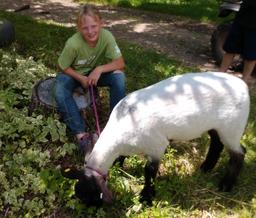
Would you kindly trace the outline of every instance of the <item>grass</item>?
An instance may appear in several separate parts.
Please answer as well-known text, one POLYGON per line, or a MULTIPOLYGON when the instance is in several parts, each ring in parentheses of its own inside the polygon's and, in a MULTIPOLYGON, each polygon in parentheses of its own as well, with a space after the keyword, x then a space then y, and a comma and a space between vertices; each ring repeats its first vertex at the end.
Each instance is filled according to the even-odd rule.
POLYGON ((90 2, 103 4, 115 6, 126 7, 145 10, 155 12, 159 12, 167 14, 181 16, 185 17, 190 18, 204 22, 211 22, 215 23, 219 21, 218 15, 219 1, 215 0, 207 0, 209 1, 201 0, 195 0, 191 1, 187 0, 94 0, 96 1, 88 0, 78 0, 76 1, 86 3, 90 2))
MULTIPOLYGON (((13 46, 0 50, 1 63, 0 68, 0 137, 0 211, 1 217, 134 217, 138 218, 157 217, 256 217, 256 187, 255 183, 256 133, 255 119, 256 115, 256 90, 251 90, 251 111, 247 129, 242 141, 247 150, 244 169, 234 190, 230 193, 222 193, 217 190, 217 183, 223 174, 225 165, 228 160, 225 152, 222 156, 220 162, 210 174, 202 174, 198 169, 205 155, 208 139, 206 135, 199 139, 184 143, 174 144, 169 148, 162 162, 156 182, 156 197, 151 208, 141 204, 138 200, 143 183, 143 168, 145 160, 139 156, 130 157, 126 162, 124 171, 115 166, 110 171, 110 185, 115 192, 116 199, 112 205, 99 208, 92 207, 88 208, 80 204, 77 199, 73 197, 75 181, 71 182, 64 179, 59 172, 59 167, 66 162, 82 167, 82 158, 76 154, 76 147, 72 142, 72 138, 66 135, 65 127, 54 114, 47 118, 38 113, 29 118, 26 114, 32 87, 31 83, 36 83, 40 79, 57 72, 56 61, 66 40, 76 30, 45 21, 39 21, 26 17, 0 11, 0 19, 5 18, 15 23, 17 39, 13 46), (35 77, 31 76, 34 71, 35 77), (25 80, 20 84, 21 79, 25 80), (26 83, 28 79, 30 83, 26 83)), ((161 54, 157 54, 154 50, 146 50, 136 45, 123 41, 119 41, 120 46, 126 61, 127 88, 128 92, 144 87, 170 76, 194 70, 182 65, 178 60, 172 60, 161 54)))
MULTIPOLYGON (((21 16, 15 16, 10 13, 2 12, 0 15, 0 19, 4 18, 9 20, 15 24, 16 34, 16 44, 15 48, 19 54, 21 54, 27 57, 32 56, 36 60, 42 60, 46 66, 51 68, 57 70, 56 64, 58 58, 67 38, 75 32, 75 28, 68 28, 52 23, 44 21, 34 20, 32 18, 23 16, 21 20, 21 16)), ((128 91, 129 91, 144 87, 166 77, 182 72, 185 69, 190 69, 183 66, 182 67, 180 62, 176 60, 169 60, 166 56, 156 53, 152 50, 147 50, 147 56, 144 56, 145 51, 140 47, 136 45, 120 41, 119 43, 125 58, 127 67, 127 76, 132 76, 136 82, 135 84, 128 79, 128 91), (145 63, 139 61, 142 56, 144 57, 145 63), (156 72, 158 73, 151 73, 156 72)))

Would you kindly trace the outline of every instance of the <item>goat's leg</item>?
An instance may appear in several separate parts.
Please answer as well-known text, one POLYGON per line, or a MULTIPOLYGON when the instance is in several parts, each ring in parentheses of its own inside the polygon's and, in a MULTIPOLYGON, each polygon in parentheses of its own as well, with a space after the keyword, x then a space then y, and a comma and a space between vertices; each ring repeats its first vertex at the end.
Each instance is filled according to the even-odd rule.
POLYGON ((140 194, 140 202, 147 202, 148 205, 152 205, 152 199, 155 195, 155 188, 154 183, 158 169, 159 165, 159 160, 150 160, 152 161, 148 161, 145 167, 145 182, 144 187, 141 193, 140 194))
POLYGON ((220 138, 216 130, 209 130, 208 133, 210 136, 211 141, 210 144, 208 153, 205 160, 201 166, 202 167, 200 167, 203 172, 207 172, 213 169, 217 162, 219 158, 224 146, 223 144, 220 140, 220 138))
POLYGON ((237 179, 238 175, 239 175, 243 165, 245 153, 245 149, 243 147, 244 152, 243 153, 239 153, 231 151, 229 152, 230 154, 230 159, 228 165, 227 171, 225 175, 222 179, 219 184, 219 190, 228 192, 231 191, 237 179))
POLYGON ((115 160, 113 165, 118 164, 118 166, 120 166, 122 168, 124 164, 125 158, 127 157, 123 156, 120 156, 115 160))

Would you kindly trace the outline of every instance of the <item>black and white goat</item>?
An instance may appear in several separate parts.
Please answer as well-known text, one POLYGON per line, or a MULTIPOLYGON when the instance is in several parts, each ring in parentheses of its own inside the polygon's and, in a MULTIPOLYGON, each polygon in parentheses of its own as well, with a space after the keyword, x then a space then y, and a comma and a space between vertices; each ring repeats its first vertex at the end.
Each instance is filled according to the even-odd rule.
POLYGON ((209 150, 206 158, 201 167, 202 171, 206 172, 211 170, 217 162, 225 144, 230 156, 227 171, 219 186, 220 190, 227 191, 231 190, 243 165, 245 150, 240 144, 240 140, 246 127, 249 111, 249 107, 250 103, 247 85, 240 79, 234 76, 228 74, 217 72, 207 72, 203 73, 190 73, 173 77, 132 93, 120 101, 113 110, 111 114, 108 122, 91 153, 83 171, 74 170, 74 169, 63 171, 63 175, 67 177, 79 180, 76 186, 76 194, 80 199, 89 204, 98 204, 102 201, 111 203, 112 195, 108 188, 106 183, 108 171, 118 156, 129 156, 135 154, 143 154, 148 157, 148 161, 145 167, 145 184, 141 194, 141 200, 150 203, 155 192, 153 182, 157 174, 159 163, 168 145, 170 140, 190 140, 201 136, 202 133, 208 132, 211 140, 209 150))

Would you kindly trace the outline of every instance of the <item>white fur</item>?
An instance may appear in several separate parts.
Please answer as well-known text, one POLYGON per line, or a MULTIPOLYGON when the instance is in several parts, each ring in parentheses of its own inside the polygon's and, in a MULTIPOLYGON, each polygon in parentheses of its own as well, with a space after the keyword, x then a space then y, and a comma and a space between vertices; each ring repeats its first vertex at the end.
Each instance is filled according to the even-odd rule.
POLYGON ((218 133, 223 143, 228 149, 239 153, 243 153, 240 144, 240 140, 242 136, 247 122, 249 111, 249 97, 247 85, 240 79, 236 77, 225 73, 215 72, 206 72, 202 73, 189 73, 182 75, 173 77, 132 93, 128 95, 118 103, 111 113, 109 120, 98 140, 88 160, 87 164, 106 174, 113 161, 120 155, 128 156, 141 153, 154 159, 159 160, 163 155, 166 148, 169 144, 169 140, 190 140, 201 136, 201 134, 211 129, 215 129, 218 133))

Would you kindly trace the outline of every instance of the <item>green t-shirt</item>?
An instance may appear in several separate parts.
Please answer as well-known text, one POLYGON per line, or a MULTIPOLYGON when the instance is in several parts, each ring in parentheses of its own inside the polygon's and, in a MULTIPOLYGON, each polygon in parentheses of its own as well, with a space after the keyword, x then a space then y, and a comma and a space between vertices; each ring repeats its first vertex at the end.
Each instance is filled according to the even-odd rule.
POLYGON ((86 73, 90 71, 100 64, 106 58, 112 60, 116 59, 122 56, 121 52, 112 34, 106 29, 102 28, 100 32, 98 41, 95 47, 92 48, 88 46, 86 42, 83 38, 80 32, 75 33, 73 36, 68 39, 62 52, 58 60, 58 63, 61 69, 65 69, 71 67, 78 72, 82 74, 86 73))

